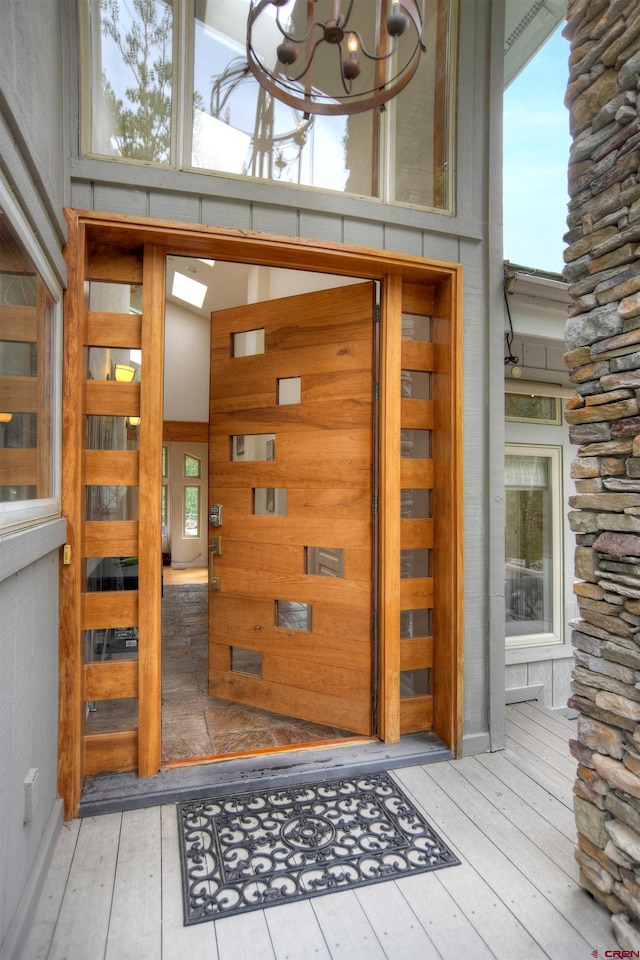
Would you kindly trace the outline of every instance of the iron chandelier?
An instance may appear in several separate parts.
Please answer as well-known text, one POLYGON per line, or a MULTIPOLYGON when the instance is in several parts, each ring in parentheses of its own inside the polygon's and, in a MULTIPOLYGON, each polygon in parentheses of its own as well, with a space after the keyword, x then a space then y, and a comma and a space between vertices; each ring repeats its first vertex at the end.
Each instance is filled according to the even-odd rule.
POLYGON ((276 98, 308 116, 314 114, 333 116, 360 113, 382 107, 405 87, 416 72, 421 54, 425 49, 422 38, 422 18, 417 0, 346 0, 344 13, 342 0, 251 0, 247 29, 247 57, 249 68, 262 87, 276 98), (270 32, 280 41, 274 50, 265 51, 265 38, 270 32), (324 10, 327 20, 317 19, 324 10))

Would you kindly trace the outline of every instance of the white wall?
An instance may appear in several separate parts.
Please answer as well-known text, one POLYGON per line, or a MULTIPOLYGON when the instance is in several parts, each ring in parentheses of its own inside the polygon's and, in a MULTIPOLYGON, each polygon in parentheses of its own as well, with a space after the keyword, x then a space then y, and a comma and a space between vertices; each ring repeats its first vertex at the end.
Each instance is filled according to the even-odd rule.
POLYGON ((171 302, 167 302, 165 318, 164 420, 209 422, 209 374, 210 332, 208 319, 193 313, 171 302))

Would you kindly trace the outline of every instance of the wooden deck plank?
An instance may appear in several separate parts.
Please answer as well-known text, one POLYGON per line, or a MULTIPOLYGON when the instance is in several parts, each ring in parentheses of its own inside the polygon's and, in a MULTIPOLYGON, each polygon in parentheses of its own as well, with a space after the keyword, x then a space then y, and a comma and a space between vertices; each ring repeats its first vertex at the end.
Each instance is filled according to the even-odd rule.
POLYGON ((571 720, 559 711, 551 711, 541 707, 537 701, 526 701, 513 706, 514 709, 508 711, 508 719, 511 719, 512 714, 520 714, 532 720, 545 729, 567 740, 570 736, 575 735, 577 723, 575 719, 571 720))
POLYGON ((512 736, 508 733, 505 738, 505 745, 508 751, 512 752, 518 758, 513 761, 523 769, 535 769, 539 777, 554 783, 562 796, 570 795, 575 777, 576 768, 574 763, 573 776, 569 776, 569 766, 561 771, 557 769, 557 764, 548 762, 546 758, 540 755, 542 745, 531 737, 521 732, 516 732, 516 737, 512 736))
POLYGON ((104 956, 111 914, 112 895, 119 845, 122 814, 115 813, 87 819, 81 822, 68 882, 47 960, 85 960, 104 956))
POLYGON ((369 960, 385 960, 385 954, 356 896, 354 891, 343 891, 330 896, 322 896, 312 900, 311 904, 328 947, 332 960, 354 960, 357 956, 369 960))
POLYGON ((505 904, 470 864, 463 862, 461 866, 439 872, 438 879, 466 922, 475 930, 474 936, 486 945, 490 956, 497 960, 513 960, 520 957, 529 960, 545 960, 548 956, 512 912, 509 905, 505 904))
POLYGON ((123 812, 105 960, 120 960, 129 950, 141 957, 161 956, 162 950, 161 925, 161 809, 157 807, 123 812))
MULTIPOLYGON (((546 898, 571 926, 576 933, 595 946, 602 943, 603 930, 601 912, 592 909, 592 901, 587 895, 577 890, 577 870, 573 870, 572 844, 567 845, 564 865, 558 865, 554 844, 559 843, 560 835, 555 831, 553 837, 540 836, 540 823, 536 824, 532 815, 528 825, 525 818, 520 827, 510 815, 506 815, 493 801, 486 798, 471 776, 466 777, 472 771, 477 774, 478 765, 471 757, 454 764, 441 764, 438 771, 438 782, 465 812, 479 824, 485 837, 500 850, 517 872, 538 891, 539 896, 533 895, 531 900, 546 898)), ((567 944, 572 942, 567 930, 567 944)), ((519 882, 519 875, 512 882, 519 882)), ((607 929, 610 921, 607 915, 607 929)))
POLYGON ((34 917, 31 929, 23 951, 23 956, 29 960, 46 960, 52 940, 65 892, 77 841, 81 820, 74 820, 63 824, 57 841, 45 884, 34 917))
POLYGON ((453 871, 445 870, 401 879, 397 881, 397 886, 422 924, 443 960, 458 960, 462 957, 468 957, 474 960, 491 960, 493 954, 477 931, 463 913, 454 899, 441 882, 441 873, 453 871))
POLYGON ((575 761, 567 754, 567 747, 562 741, 558 747, 558 737, 555 741, 552 734, 543 735, 540 728, 532 732, 523 726, 521 717, 512 717, 505 737, 516 742, 527 750, 532 753, 547 766, 552 767, 572 782, 575 775, 575 761))
POLYGON ((482 754, 477 757, 477 761, 491 771, 504 785, 521 799, 529 808, 552 824, 568 839, 573 842, 576 835, 575 819, 571 805, 571 797, 567 792, 560 797, 547 789, 522 771, 507 750, 490 754, 482 754))
POLYGON ((316 960, 331 960, 331 956, 318 922, 309 900, 281 904, 277 909, 265 911, 265 918, 276 958, 280 960, 308 960, 312 957, 316 960))
POLYGON ((557 757, 567 761, 570 765, 575 766, 575 761, 571 760, 568 751, 568 735, 559 736, 540 725, 535 719, 531 719, 520 711, 514 711, 509 719, 509 727, 512 737, 520 733, 528 735, 536 741, 544 745, 545 755, 549 757, 557 757))
POLYGON ((179 847, 176 808, 175 804, 166 804, 161 809, 162 838, 161 842, 162 862, 161 923, 162 933, 162 951, 157 960, 218 960, 215 925, 211 922, 187 926, 183 925, 184 914, 183 909, 182 877, 179 847))
POLYGON ((224 960, 275 960, 275 954, 266 921, 264 911, 254 911, 242 916, 235 916, 219 919, 210 925, 215 928, 219 959, 224 960))
MULTIPOLYGON (((469 787, 465 787, 463 778, 452 769, 451 763, 438 764, 438 769, 425 767, 397 771, 396 775, 403 784, 411 785, 411 791, 420 801, 424 796, 427 800, 427 817, 434 792, 438 791, 443 795, 441 801, 447 812, 446 829, 455 836, 457 844, 464 849, 464 857, 478 872, 527 930, 531 932, 539 946, 556 960, 573 960, 580 955, 588 955, 598 943, 591 944, 579 934, 554 903, 548 900, 546 890, 540 890, 536 883, 545 888, 547 882, 553 882, 553 889, 559 894, 564 893, 563 888, 548 865, 542 877, 525 875, 521 870, 522 864, 513 863, 506 852, 514 837, 514 830, 509 830, 509 843, 498 829, 492 839, 485 831, 491 827, 487 820, 486 804, 478 804, 469 787)), ((540 859, 521 843, 521 850, 526 853, 529 865, 540 864, 540 859)), ((506 828, 509 822, 501 816, 501 825, 506 828)), ((567 877, 566 888, 573 886, 567 877)))
POLYGON ((440 960, 440 955, 424 928, 395 883, 381 883, 356 889, 356 896, 374 930, 388 960, 440 960))
POLYGON ((549 796, 553 809, 548 810, 546 818, 540 814, 506 785, 488 766, 475 757, 468 757, 460 760, 454 769, 502 815, 525 836, 530 837, 533 843, 561 869, 567 873, 576 882, 578 877, 578 868, 573 856, 575 840, 575 822, 570 838, 563 833, 556 827, 556 815, 565 812, 563 805, 549 796))

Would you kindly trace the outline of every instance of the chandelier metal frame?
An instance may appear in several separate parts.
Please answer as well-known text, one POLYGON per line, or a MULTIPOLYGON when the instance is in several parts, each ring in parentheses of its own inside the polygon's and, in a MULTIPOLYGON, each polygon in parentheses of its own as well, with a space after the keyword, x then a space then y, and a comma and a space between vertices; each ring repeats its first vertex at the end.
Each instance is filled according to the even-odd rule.
POLYGON ((246 51, 249 69, 263 88, 276 98, 308 116, 312 114, 331 116, 356 114, 383 107, 405 88, 416 72, 422 52, 426 50, 422 37, 422 18, 417 0, 394 0, 385 22, 383 8, 389 9, 389 0, 379 0, 376 4, 376 49, 373 53, 366 48, 360 31, 351 25, 355 0, 348 0, 344 14, 341 0, 331 0, 331 15, 326 22, 313 19, 313 9, 317 0, 306 0, 306 32, 296 37, 282 24, 280 13, 288 0, 252 0, 247 25, 246 51), (275 22, 283 39, 278 47, 276 65, 270 70, 255 51, 252 36, 256 23, 269 7, 276 8, 275 22), (341 90, 325 94, 314 87, 312 75, 315 55, 322 43, 336 48, 341 90), (399 36, 408 28, 415 31, 416 41, 410 56, 390 78, 386 76, 388 64, 397 52, 399 36), (374 83, 366 89, 359 89, 357 81, 362 69, 358 54, 374 64, 374 83), (297 63, 301 51, 303 64, 290 71, 297 63))

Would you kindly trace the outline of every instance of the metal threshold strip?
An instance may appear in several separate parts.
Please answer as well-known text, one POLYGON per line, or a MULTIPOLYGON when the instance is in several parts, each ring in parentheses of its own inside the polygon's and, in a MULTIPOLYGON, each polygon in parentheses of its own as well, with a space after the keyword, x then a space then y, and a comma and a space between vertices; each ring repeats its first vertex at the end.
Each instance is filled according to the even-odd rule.
POLYGON ((135 772, 93 775, 85 778, 79 816, 84 817, 208 797, 224 796, 240 790, 245 791, 267 786, 274 787, 313 782, 320 777, 333 778, 385 771, 398 768, 452 759, 452 751, 433 733, 404 735, 398 743, 388 744, 378 741, 336 743, 317 749, 305 749, 178 767, 163 768, 155 778, 139 778, 135 772))

